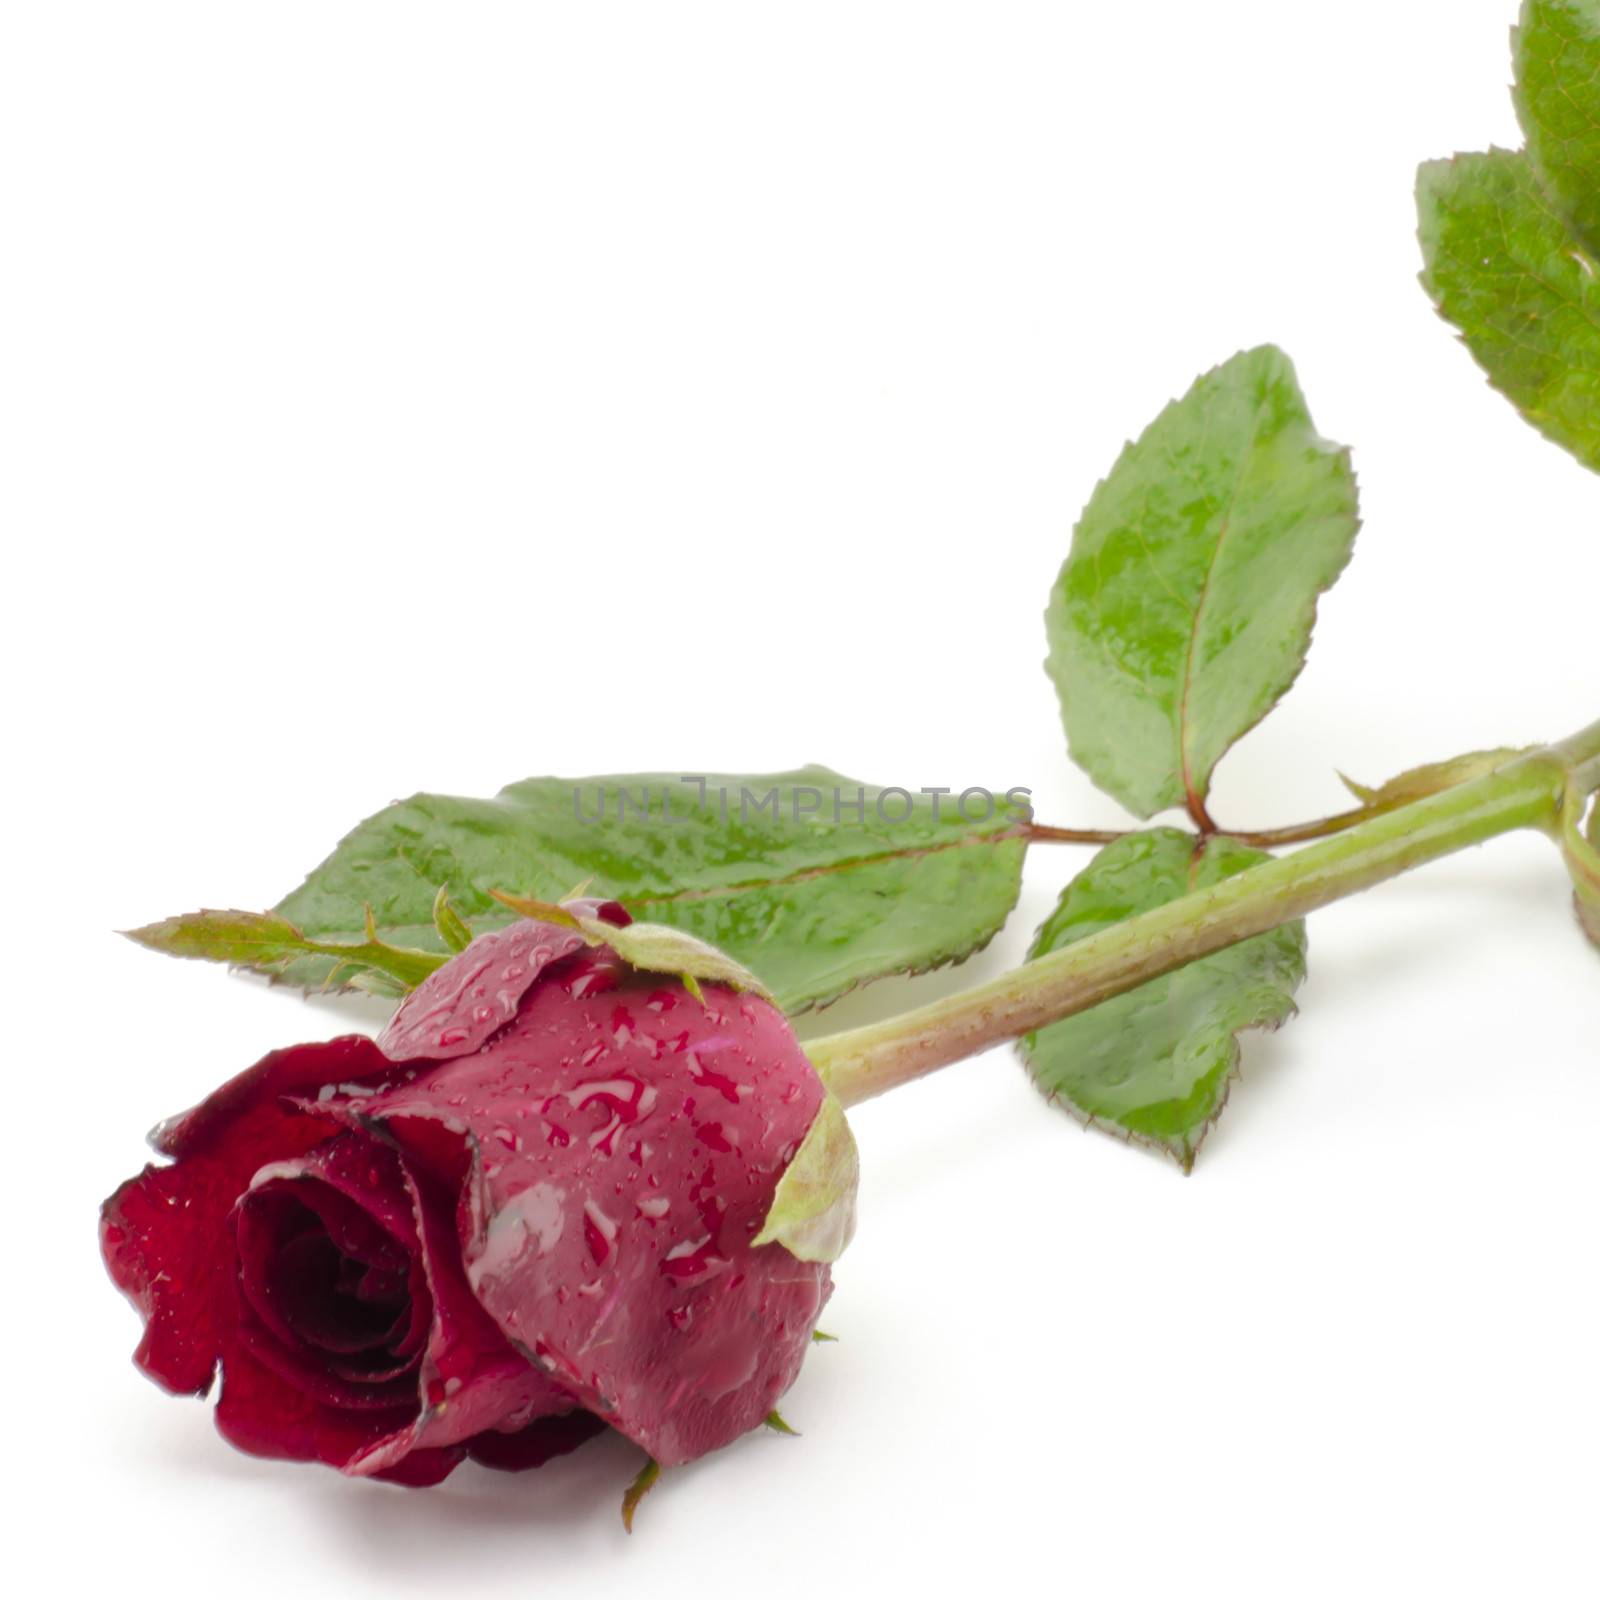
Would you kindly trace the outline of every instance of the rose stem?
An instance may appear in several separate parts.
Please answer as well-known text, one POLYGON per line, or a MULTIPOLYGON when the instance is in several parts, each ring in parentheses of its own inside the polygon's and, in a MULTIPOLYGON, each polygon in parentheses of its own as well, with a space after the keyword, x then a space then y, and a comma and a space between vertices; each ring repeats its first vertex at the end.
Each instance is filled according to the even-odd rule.
POLYGON ((845 1105, 855 1104, 992 1046, 1080 1012, 1162 974, 1441 857, 1520 828, 1558 832, 1566 795, 1600 787, 1600 728, 1600 721, 1557 745, 1535 750, 1482 777, 1378 816, 1288 856, 1261 863, 1211 887, 1152 909, 974 988, 876 1024, 812 1040, 806 1047, 811 1060, 845 1105))

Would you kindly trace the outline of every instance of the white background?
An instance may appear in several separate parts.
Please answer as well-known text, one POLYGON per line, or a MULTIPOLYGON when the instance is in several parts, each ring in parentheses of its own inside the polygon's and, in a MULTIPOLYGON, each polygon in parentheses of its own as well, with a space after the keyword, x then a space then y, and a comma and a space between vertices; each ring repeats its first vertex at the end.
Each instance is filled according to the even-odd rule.
MULTIPOLYGON (((1459 749, 1560 735, 1595 717, 1600 485, 1491 394, 1417 286, 1411 180, 1418 159, 1518 139, 1506 91, 1512 0, 1213 0, 1111 5, 84 5, 11 5, 0 30, 7 733, 5 1363, 10 1571, 47 1593, 478 1596, 927 1594, 1248 1595, 1589 1592, 1594 1566, 1600 965, 1575 932, 1560 864, 1542 839, 1508 840, 1317 916, 1300 1020, 1247 1046, 1243 1084, 1192 1178, 1047 1111, 1004 1050, 861 1110, 862 1228, 787 1414, 804 1439, 757 1436, 664 1480, 625 1540, 616 1503, 639 1458, 613 1438, 525 1478, 465 1470, 415 1494, 231 1454, 199 1405, 166 1399, 127 1364, 137 1327, 96 1260, 95 1205, 142 1157, 141 1132, 274 1044, 381 1020, 142 953, 107 931, 204 904, 270 904, 358 817, 417 787, 479 794, 531 773, 775 768, 815 758, 880 784, 1030 785, 1043 821, 1115 824, 1118 813, 1065 760, 1039 616, 1079 507, 1122 443, 1203 368, 1264 339, 1292 352, 1322 431, 1356 446, 1367 525, 1294 695, 1222 768, 1214 810, 1239 827, 1297 820, 1340 804, 1335 767, 1369 779, 1459 749)), ((1007 934, 962 973, 880 988, 830 1014, 849 1023, 1011 964, 1081 853, 1038 850, 1007 934)))

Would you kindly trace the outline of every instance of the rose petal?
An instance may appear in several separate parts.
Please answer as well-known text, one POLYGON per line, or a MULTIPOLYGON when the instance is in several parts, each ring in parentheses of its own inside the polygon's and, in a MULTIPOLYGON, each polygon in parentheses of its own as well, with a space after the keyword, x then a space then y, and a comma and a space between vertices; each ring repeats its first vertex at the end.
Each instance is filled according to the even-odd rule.
MULTIPOLYGON (((241 1285, 254 1311, 268 1331, 288 1344, 303 1344, 331 1358, 360 1357, 365 1361, 352 1364, 363 1377, 374 1376, 371 1359, 388 1349, 402 1320, 409 1323, 410 1306, 403 1275, 395 1295, 374 1301, 347 1287, 351 1264, 306 1209, 287 1197, 275 1197, 283 1203, 275 1205, 257 1204, 239 1216, 236 1236, 240 1242, 241 1285), (252 1249, 251 1232, 265 1233, 268 1247, 252 1249)), ((394 1368, 396 1355, 391 1353, 387 1364, 394 1368)))
POLYGON ((221 1391, 216 1409, 216 1425, 229 1442, 248 1453, 280 1459, 312 1460, 340 1466, 405 1421, 409 1411, 405 1405, 366 1412, 322 1405, 302 1387, 258 1361, 238 1340, 232 1341, 223 1359, 221 1391))
POLYGON ((601 1419, 586 1411, 575 1410, 558 1416, 543 1417, 517 1432, 490 1431, 478 1434, 468 1444, 468 1452, 472 1460, 495 1470, 520 1471, 541 1466, 551 1459, 570 1452, 604 1430, 606 1425, 601 1419))
POLYGON ((163 1122, 151 1133, 151 1143, 160 1153, 176 1159, 200 1154, 224 1141, 231 1150, 250 1155, 245 1178, 268 1161, 298 1155, 303 1145, 285 1151, 275 1142, 284 1123, 293 1120, 293 1111, 282 1103, 294 1096, 314 1096, 321 1087, 402 1078, 369 1037, 347 1034, 328 1041, 302 1044, 273 1052, 214 1091, 191 1110, 163 1122))
POLYGON ((403 1272, 420 1246, 410 1193, 400 1160, 393 1148, 364 1131, 336 1132, 337 1118, 318 1119, 325 1140, 303 1156, 272 1162, 253 1173, 248 1192, 249 1196, 281 1191, 315 1214, 340 1252, 377 1268, 403 1272))
POLYGON ((334 1096, 328 1108, 421 1149, 409 1129, 463 1130, 474 1156, 458 1226, 470 1286, 506 1336, 584 1406, 668 1465, 686 1461, 758 1425, 796 1374, 831 1282, 825 1266, 800 1262, 779 1244, 751 1249, 781 1172, 818 1112, 823 1088, 780 1013, 759 998, 706 985, 704 1005, 649 974, 624 974, 608 993, 586 986, 587 955, 526 995, 516 1019, 474 1053, 441 1062, 357 1102, 334 1096))
POLYGON ((354 1036, 277 1051, 228 1083, 193 1110, 165 1124, 156 1137, 157 1148, 179 1159, 173 1166, 151 1167, 124 1185, 103 1205, 101 1232, 102 1252, 112 1278, 145 1317, 146 1329, 134 1359, 156 1382, 177 1393, 206 1393, 236 1314, 234 1259, 228 1228, 230 1212, 256 1170, 269 1160, 296 1158, 329 1136, 328 1124, 284 1102, 284 1096, 316 1092, 323 1085, 356 1083, 396 1076, 371 1040, 354 1036))
MULTIPOLYGON (((324 1303, 292 1303, 289 1284, 274 1288, 284 1252, 298 1250, 312 1264, 318 1239, 328 1251, 369 1265, 368 1276, 407 1277, 419 1247, 409 1194, 396 1153, 367 1134, 338 1133, 300 1158, 272 1163, 257 1172, 236 1210, 234 1220, 243 1295, 267 1331, 291 1348, 304 1343, 329 1351, 361 1352, 388 1343, 390 1330, 402 1317, 409 1331, 415 1317, 426 1323, 429 1313, 424 1283, 422 1307, 407 1306, 385 1323, 374 1317, 363 1338, 338 1327, 332 1315, 340 1301, 355 1310, 351 1299, 328 1292, 324 1303), (313 1229, 305 1239, 290 1241, 297 1222, 313 1229), (320 1329, 309 1325, 321 1312, 327 1313, 320 1329)), ((369 1381, 405 1368, 408 1351, 393 1350, 384 1373, 354 1367, 351 1375, 369 1381)))
POLYGON ((408 1165, 406 1175, 413 1199, 433 1308, 433 1322, 420 1377, 424 1408, 410 1427, 389 1437, 349 1464, 347 1470, 358 1475, 384 1471, 414 1450, 455 1445, 495 1426, 519 1427, 535 1419, 572 1409, 574 1399, 515 1351, 473 1295, 461 1264, 452 1197, 442 1184, 408 1165))
MULTIPOLYGON (((247 1453, 271 1458, 318 1461, 340 1468, 402 1423, 405 1413, 383 1412, 362 1413, 326 1408, 252 1358, 244 1349, 233 1345, 224 1356, 221 1393, 216 1410, 216 1427, 231 1444, 247 1453)), ((464 1448, 418 1451, 394 1463, 379 1476, 420 1488, 439 1482, 466 1456, 464 1448)))
POLYGON ((301 1158, 273 1163, 258 1171, 234 1213, 242 1304, 238 1337, 257 1361, 325 1405, 362 1410, 419 1407, 416 1325, 428 1326, 433 1316, 410 1190, 397 1153, 366 1132, 343 1132, 332 1137, 301 1158), (368 1269, 407 1273, 411 1303, 360 1327, 360 1309, 330 1281, 318 1301, 316 1282, 296 1284, 284 1277, 292 1251, 320 1243, 330 1254, 371 1264, 368 1269), (311 1232, 293 1235, 299 1217, 311 1221, 311 1232))
MULTIPOLYGON (((302 1345, 285 1343, 265 1328, 252 1314, 242 1316, 232 1338, 258 1363, 323 1407, 354 1413, 373 1412, 403 1415, 408 1425, 417 1408, 416 1376, 408 1367, 376 1373, 370 1382, 353 1378, 348 1367, 336 1368, 302 1345)), ((224 1357, 224 1376, 226 1382, 226 1363, 232 1356, 224 1357)))
POLYGON ((593 918, 615 927, 624 928, 632 925, 634 918, 619 901, 591 897, 563 900, 562 908, 578 918, 593 918))
POLYGON ((376 1479, 416 1488, 432 1487, 442 1481, 466 1458, 467 1452, 461 1447, 414 1450, 392 1466, 370 1475, 376 1479))
POLYGON ((515 1016, 520 1000, 550 963, 586 946, 583 936, 575 930, 523 918, 505 928, 475 938, 465 951, 432 974, 404 1001, 378 1039, 382 1051, 390 1060, 445 1059, 470 1054, 515 1016))

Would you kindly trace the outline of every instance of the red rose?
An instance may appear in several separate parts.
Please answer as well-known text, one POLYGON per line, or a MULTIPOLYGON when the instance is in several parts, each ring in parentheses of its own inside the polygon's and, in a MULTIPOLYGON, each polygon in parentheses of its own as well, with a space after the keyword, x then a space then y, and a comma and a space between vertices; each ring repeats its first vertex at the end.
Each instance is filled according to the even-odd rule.
POLYGON ((217 1426, 239 1448, 413 1484, 437 1483, 467 1456, 506 1469, 537 1465, 609 1424, 666 1465, 693 1459, 760 1424, 795 1377, 831 1283, 827 1265, 797 1259, 779 1242, 753 1246, 782 1174, 823 1105, 824 1089, 781 1013, 763 998, 708 982, 700 999, 678 979, 639 970, 570 928, 526 920, 474 941, 408 998, 378 1042, 352 1036, 273 1053, 152 1136, 171 1164, 149 1166, 104 1205, 101 1242, 110 1273, 147 1320, 136 1362, 169 1391, 204 1395, 221 1364, 217 1426))

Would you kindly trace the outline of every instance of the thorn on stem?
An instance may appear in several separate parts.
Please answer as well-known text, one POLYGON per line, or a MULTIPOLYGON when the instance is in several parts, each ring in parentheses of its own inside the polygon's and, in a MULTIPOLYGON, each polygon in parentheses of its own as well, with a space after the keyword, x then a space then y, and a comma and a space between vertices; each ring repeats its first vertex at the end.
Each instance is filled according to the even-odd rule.
POLYGON ((653 1458, 649 1458, 644 1466, 630 1484, 624 1494, 621 1505, 621 1515, 626 1532, 632 1534, 634 1515, 638 1505, 659 1479, 661 1471, 660 1464, 653 1458))

